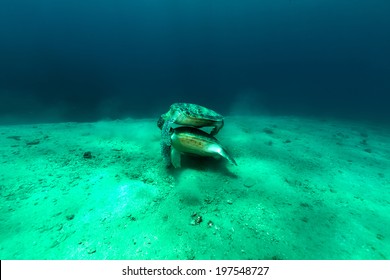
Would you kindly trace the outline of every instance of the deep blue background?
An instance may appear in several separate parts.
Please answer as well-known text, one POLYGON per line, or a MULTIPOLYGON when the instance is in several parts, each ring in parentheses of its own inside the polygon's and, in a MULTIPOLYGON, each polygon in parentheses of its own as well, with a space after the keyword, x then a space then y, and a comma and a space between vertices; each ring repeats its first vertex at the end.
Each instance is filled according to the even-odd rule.
POLYGON ((180 101, 200 103, 227 115, 237 107, 250 106, 251 112, 329 116, 389 121, 390 114, 390 1, 386 0, 235 0, 119 0, 113 1, 91 0, 0 0, 0 117, 32 119, 46 118, 46 121, 69 120, 81 121, 130 116, 156 117, 173 102, 180 101))

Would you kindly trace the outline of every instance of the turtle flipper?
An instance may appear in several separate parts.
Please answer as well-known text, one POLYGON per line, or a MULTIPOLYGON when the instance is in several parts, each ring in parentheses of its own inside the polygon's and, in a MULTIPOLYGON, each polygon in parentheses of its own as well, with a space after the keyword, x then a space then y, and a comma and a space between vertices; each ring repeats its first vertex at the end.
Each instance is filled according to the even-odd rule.
POLYGON ((171 135, 171 131, 172 125, 180 115, 180 113, 179 112, 175 112, 169 119, 164 122, 161 133, 162 140, 166 145, 170 146, 171 144, 171 138, 170 140, 171 135))
POLYGON ((222 120, 219 124, 215 125, 215 126, 210 133, 210 135, 214 136, 215 135, 223 128, 224 124, 224 120, 222 120))
POLYGON ((166 145, 162 140, 160 144, 161 149, 161 153, 163 158, 163 160, 166 166, 169 167, 171 164, 171 146, 167 145, 166 145))
POLYGON ((166 144, 164 145, 169 146, 171 145, 170 132, 171 127, 173 123, 173 121, 169 120, 165 121, 164 125, 162 126, 161 135, 161 140, 162 144, 166 144))
MULTIPOLYGON (((170 166, 172 162, 171 158, 171 154, 172 154, 174 149, 171 146, 171 135, 173 132, 172 125, 176 120, 180 113, 176 112, 167 120, 166 120, 162 126, 161 131, 161 144, 160 142, 161 148, 161 153, 166 164, 166 166, 170 166)), ((159 120, 157 125, 161 124, 161 121, 159 120)), ((180 161, 179 164, 180 166, 180 161)))
POLYGON ((171 162, 175 169, 176 168, 180 168, 181 166, 181 153, 175 149, 176 148, 171 147, 171 154, 169 155, 171 155, 170 159, 171 157, 171 162))
POLYGON ((221 153, 221 157, 222 156, 227 159, 230 163, 237 166, 237 164, 233 157, 224 149, 222 149, 221 153))
POLYGON ((232 164, 237 166, 237 164, 235 160, 234 159, 225 148, 220 145, 216 145, 211 149, 217 154, 229 161, 232 164))

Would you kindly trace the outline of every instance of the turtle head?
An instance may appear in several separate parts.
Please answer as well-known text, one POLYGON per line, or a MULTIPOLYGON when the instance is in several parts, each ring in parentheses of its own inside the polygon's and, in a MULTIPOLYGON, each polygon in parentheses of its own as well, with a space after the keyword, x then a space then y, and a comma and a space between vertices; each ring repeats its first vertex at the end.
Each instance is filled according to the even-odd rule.
POLYGON ((159 118, 157 122, 157 125, 161 130, 163 126, 167 120, 169 116, 168 117, 168 113, 164 113, 166 114, 162 114, 159 118))
POLYGON ((157 125, 161 130, 165 122, 165 119, 162 117, 165 115, 161 115, 158 120, 157 123, 157 125))

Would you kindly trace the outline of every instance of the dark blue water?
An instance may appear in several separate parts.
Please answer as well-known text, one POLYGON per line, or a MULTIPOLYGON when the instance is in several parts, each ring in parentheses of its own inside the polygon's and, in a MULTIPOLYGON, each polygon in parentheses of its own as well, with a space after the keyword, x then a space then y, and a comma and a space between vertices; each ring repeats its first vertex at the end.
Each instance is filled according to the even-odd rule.
POLYGON ((179 101, 200 103, 226 114, 242 99, 250 100, 251 110, 270 113, 329 116, 388 121, 390 116, 390 1, 384 0, 265 0, 261 1, 247 0, 169 0, 121 0, 113 1, 91 0, 58 0, 1 0, 0 5, 0 117, 28 119, 65 120, 81 121, 130 116, 156 117, 173 102, 179 101))

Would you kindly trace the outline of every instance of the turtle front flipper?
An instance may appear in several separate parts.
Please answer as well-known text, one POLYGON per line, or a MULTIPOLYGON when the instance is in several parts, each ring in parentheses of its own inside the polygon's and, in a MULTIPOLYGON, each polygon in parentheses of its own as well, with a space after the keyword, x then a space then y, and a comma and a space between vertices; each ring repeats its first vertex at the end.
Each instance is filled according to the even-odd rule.
POLYGON ((166 166, 170 166, 172 162, 171 159, 172 148, 171 145, 171 135, 173 132, 172 126, 173 124, 180 115, 180 113, 179 112, 175 112, 169 119, 164 122, 164 118, 162 117, 161 116, 157 123, 159 127, 162 125, 161 130, 161 140, 160 144, 161 148, 161 153, 166 164, 166 166))
POLYGON ((166 166, 170 166, 171 162, 170 158, 171 150, 171 126, 173 122, 170 121, 172 120, 166 120, 162 127, 161 134, 160 149, 161 147, 161 154, 166 165, 166 166))
POLYGON ((218 123, 216 124, 210 133, 210 135, 214 136, 215 135, 223 128, 224 124, 224 120, 223 119, 218 123))
POLYGON ((171 164, 171 147, 170 145, 166 145, 162 140, 160 143, 162 158, 163 156, 163 160, 166 166, 169 167, 171 164))
POLYGON ((174 122, 175 124, 176 119, 180 116, 180 112, 177 112, 176 110, 176 112, 172 114, 170 118, 165 121, 162 127, 161 135, 162 139, 162 142, 166 143, 164 144, 170 146, 171 144, 171 138, 170 140, 171 133, 171 129, 174 122))
POLYGON ((167 146, 169 146, 171 145, 170 134, 170 130, 173 122, 174 121, 169 120, 165 121, 162 127, 161 134, 161 142, 167 146))
POLYGON ((181 166, 181 153, 173 147, 171 147, 171 152, 170 156, 171 162, 175 169, 176 168, 180 168, 181 166))

